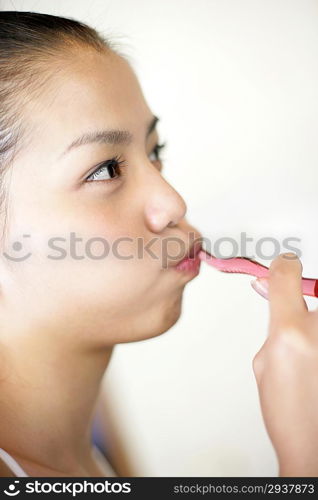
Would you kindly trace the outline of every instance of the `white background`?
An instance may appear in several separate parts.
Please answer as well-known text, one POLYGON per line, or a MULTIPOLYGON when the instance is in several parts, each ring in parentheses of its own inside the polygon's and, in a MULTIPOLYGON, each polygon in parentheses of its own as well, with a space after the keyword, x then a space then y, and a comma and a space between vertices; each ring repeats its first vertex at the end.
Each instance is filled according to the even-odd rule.
MULTIPOLYGON (((161 117, 159 128, 161 139, 168 142, 165 165, 166 177, 180 192, 188 203, 188 219, 213 241, 220 237, 233 237, 239 242, 241 231, 251 238, 274 237, 281 245, 280 252, 287 251, 282 242, 285 237, 300 237, 301 242, 293 245, 301 250, 304 277, 318 276, 316 215, 317 211, 318 49, 318 2, 313 0, 165 0, 21 1, 0 1, 1 8, 34 11, 72 17, 87 23, 120 42, 123 49, 130 57, 152 111, 161 117)), ((251 360, 267 335, 268 303, 251 289, 249 276, 223 274, 202 264, 202 273, 186 288, 182 316, 177 324, 161 337, 144 342, 117 346, 104 384, 112 392, 119 422, 140 475, 180 476, 265 476, 278 474, 276 459, 263 425, 251 360)), ((272 255, 273 246, 263 247, 264 254, 272 255)), ((306 299, 311 309, 317 306, 315 299, 306 299)), ((270 261, 257 256, 259 261, 269 266, 270 261)), ((249 252, 254 254, 255 247, 250 242, 249 252)))

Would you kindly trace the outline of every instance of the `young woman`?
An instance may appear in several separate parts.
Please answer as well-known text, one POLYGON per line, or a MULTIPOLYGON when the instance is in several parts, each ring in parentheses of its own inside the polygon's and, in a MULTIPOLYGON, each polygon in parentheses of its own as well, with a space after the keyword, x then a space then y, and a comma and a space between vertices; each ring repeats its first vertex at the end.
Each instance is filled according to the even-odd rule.
MULTIPOLYGON (((156 118, 145 100, 135 74, 124 56, 94 30, 74 20, 30 12, 0 12, 0 133, 2 246, 0 260, 0 420, 1 474, 40 476, 103 476, 113 473, 91 445, 92 420, 101 382, 115 344, 152 338, 168 330, 180 317, 184 286, 199 273, 199 263, 183 270, 176 265, 186 254, 196 255, 201 245, 189 243, 189 234, 197 242, 202 235, 185 220, 186 206, 184 200, 163 177, 156 118)), ((269 285, 271 316, 269 337, 254 362, 266 426, 278 455, 281 475, 317 474, 318 413, 317 380, 318 323, 317 314, 308 312, 300 290, 301 265, 298 259, 288 260, 279 255, 272 264, 269 285)))

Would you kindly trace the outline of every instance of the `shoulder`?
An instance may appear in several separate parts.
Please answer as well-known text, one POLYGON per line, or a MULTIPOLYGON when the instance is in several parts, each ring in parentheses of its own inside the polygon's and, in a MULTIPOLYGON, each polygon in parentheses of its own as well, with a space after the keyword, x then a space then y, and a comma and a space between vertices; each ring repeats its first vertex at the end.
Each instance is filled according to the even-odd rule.
POLYGON ((99 447, 94 447, 93 449, 94 457, 97 463, 101 470, 105 475, 105 477, 117 477, 117 476, 111 465, 103 454, 98 448, 99 447))
POLYGON ((16 477, 11 470, 6 464, 0 456, 0 477, 16 477))

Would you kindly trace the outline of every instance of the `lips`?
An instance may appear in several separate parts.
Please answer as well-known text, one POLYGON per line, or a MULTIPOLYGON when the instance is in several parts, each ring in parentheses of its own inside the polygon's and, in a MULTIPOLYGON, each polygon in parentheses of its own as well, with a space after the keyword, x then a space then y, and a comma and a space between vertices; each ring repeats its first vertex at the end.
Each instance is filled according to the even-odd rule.
POLYGON ((175 263, 174 262, 174 267, 180 266, 181 265, 187 261, 190 260, 194 260, 198 258, 198 255, 201 250, 202 250, 202 246, 201 242, 194 242, 190 248, 189 249, 185 257, 179 261, 175 263))
POLYGON ((202 246, 201 242, 196 242, 191 246, 189 251, 188 254, 187 258, 195 258, 199 253, 202 249, 202 246))

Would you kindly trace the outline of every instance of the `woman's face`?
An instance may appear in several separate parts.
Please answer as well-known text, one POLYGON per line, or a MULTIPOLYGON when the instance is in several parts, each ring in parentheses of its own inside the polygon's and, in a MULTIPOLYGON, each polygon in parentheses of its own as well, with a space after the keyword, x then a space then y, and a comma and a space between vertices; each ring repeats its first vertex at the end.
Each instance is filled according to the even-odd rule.
POLYGON ((136 77, 127 62, 116 54, 82 50, 82 56, 56 66, 56 71, 42 94, 25 103, 24 114, 28 129, 28 142, 15 160, 8 177, 7 237, 2 260, 2 316, 10 319, 10 330, 36 332, 50 330, 64 339, 98 345, 106 345, 149 338, 165 331, 177 321, 181 311, 182 294, 186 283, 196 275, 178 271, 173 268, 184 256, 194 239, 202 236, 184 220, 186 205, 182 198, 164 178, 154 150, 159 138, 156 129, 148 130, 154 118, 144 98, 136 77), (77 141, 85 134, 95 134, 100 133, 93 141, 77 141), (118 129, 126 132, 108 135, 100 132, 118 129), (116 157, 125 163, 108 162, 116 157))

